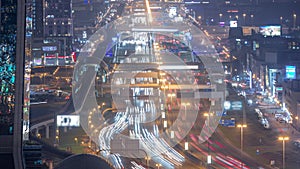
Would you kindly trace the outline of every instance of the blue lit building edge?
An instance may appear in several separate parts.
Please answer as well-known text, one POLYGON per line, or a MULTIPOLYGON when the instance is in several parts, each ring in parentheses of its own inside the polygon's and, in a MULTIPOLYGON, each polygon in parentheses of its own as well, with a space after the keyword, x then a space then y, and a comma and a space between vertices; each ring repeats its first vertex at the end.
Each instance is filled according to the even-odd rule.
POLYGON ((1 0, 1 5, 0 3, 1 8, 0 21, 1 22, 0 27, 0 127, 0 135, 9 135, 13 134, 13 128, 14 110, 15 102, 14 104, 15 98, 15 85, 16 63, 16 47, 17 17, 17 0, 1 0))

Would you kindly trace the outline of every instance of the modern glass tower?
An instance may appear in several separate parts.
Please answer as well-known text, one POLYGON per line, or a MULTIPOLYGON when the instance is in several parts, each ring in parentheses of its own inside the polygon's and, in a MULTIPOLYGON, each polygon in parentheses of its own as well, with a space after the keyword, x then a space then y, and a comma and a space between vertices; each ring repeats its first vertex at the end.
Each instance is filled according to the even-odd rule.
POLYGON ((22 150, 22 125, 23 99, 24 67, 24 47, 25 15, 25 0, 0 0, 0 160, 1 168, 14 169, 23 169, 22 150))

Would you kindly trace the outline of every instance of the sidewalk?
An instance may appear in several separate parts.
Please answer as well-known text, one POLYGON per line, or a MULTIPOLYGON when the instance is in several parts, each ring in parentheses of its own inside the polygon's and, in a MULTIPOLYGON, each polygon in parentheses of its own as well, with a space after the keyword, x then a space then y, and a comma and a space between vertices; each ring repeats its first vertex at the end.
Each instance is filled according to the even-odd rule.
MULTIPOLYGON (((271 120, 275 120, 274 114, 275 115, 276 113, 285 114, 283 115, 288 115, 286 111, 285 111, 280 108, 263 108, 265 109, 260 109, 264 112, 264 116, 265 115, 271 120)), ((293 124, 294 123, 285 123, 288 125, 288 129, 290 129, 286 131, 289 132, 290 135, 299 135, 299 139, 300 137, 300 130, 297 130, 293 124)), ((263 101, 262 104, 265 104, 267 106, 273 106, 278 105, 274 102, 267 101, 263 101)), ((279 123, 277 120, 276 123, 279 123)))

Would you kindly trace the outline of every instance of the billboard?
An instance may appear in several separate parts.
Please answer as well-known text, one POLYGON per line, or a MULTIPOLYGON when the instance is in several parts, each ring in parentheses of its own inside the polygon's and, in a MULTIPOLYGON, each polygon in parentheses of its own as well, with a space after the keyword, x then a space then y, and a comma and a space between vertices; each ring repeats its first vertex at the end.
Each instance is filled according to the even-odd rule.
POLYGON ((177 16, 177 8, 175 7, 170 7, 169 12, 169 17, 172 18, 175 16, 177 16))
POLYGON ((237 21, 236 20, 234 21, 230 21, 230 27, 237 27, 237 21))
POLYGON ((224 109, 227 110, 242 110, 243 109, 243 105, 242 101, 225 101, 224 104, 224 109))
POLYGON ((285 68, 286 72, 286 78, 289 79, 296 79, 296 66, 293 66, 290 65, 286 66, 286 70, 285 68))
POLYGON ((266 26, 260 26, 259 30, 262 35, 265 36, 281 36, 281 26, 279 25, 270 25, 266 26))
POLYGON ((48 52, 53 51, 57 51, 57 47, 55 46, 43 46, 42 49, 43 51, 48 52))
POLYGON ((231 118, 229 119, 223 119, 219 120, 219 124, 226 127, 235 127, 235 118, 231 118))
POLYGON ((252 31, 256 32, 255 33, 259 32, 259 27, 249 26, 244 26, 242 27, 243 35, 243 36, 247 36, 252 35, 252 31))
POLYGON ((62 127, 79 127, 80 125, 80 116, 78 115, 57 115, 57 126, 62 127))

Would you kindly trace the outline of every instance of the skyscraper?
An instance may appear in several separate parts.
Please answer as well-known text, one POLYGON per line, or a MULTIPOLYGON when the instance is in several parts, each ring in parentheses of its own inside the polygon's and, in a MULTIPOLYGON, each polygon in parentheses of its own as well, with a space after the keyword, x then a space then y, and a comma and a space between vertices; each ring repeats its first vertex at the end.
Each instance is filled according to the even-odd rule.
POLYGON ((0 160, 1 168, 14 169, 23 169, 22 154, 22 118, 23 96, 23 91, 24 51, 25 11, 25 1, 21 0, 0 0, 0 160))

